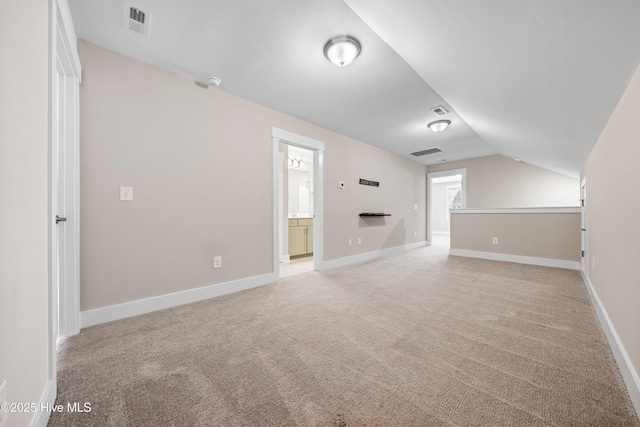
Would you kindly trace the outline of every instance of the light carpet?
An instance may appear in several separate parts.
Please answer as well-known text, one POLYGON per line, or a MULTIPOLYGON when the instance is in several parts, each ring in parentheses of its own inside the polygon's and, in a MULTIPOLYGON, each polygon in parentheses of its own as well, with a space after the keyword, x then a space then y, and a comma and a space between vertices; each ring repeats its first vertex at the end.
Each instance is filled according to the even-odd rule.
POLYGON ((557 426, 636 426, 640 425, 579 273, 567 270, 449 256, 442 248, 424 248, 348 267, 284 278, 272 285, 85 329, 63 343, 59 351, 57 404, 90 402, 91 413, 52 413, 49 426, 557 426))

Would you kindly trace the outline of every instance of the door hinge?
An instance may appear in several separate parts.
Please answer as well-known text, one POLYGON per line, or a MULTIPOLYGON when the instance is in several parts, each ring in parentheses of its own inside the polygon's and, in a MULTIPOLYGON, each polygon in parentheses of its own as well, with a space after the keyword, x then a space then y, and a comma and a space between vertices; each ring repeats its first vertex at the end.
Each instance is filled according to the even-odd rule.
POLYGON ((585 253, 584 249, 582 252, 581 250, 581 257, 583 257, 584 259, 585 253))

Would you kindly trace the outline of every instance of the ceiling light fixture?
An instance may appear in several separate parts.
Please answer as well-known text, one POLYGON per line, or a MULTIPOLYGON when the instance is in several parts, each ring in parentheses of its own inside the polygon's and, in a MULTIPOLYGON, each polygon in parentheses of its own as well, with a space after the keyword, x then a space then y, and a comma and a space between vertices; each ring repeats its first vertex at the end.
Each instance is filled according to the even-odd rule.
POLYGON ((324 47, 324 54, 328 60, 332 62, 335 65, 341 67, 345 67, 358 57, 361 51, 361 44, 355 37, 348 35, 342 35, 331 38, 327 41, 324 47))
POLYGON ((432 131, 437 133, 440 132, 444 131, 451 123, 451 121, 449 120, 437 120, 428 124, 428 126, 432 131))

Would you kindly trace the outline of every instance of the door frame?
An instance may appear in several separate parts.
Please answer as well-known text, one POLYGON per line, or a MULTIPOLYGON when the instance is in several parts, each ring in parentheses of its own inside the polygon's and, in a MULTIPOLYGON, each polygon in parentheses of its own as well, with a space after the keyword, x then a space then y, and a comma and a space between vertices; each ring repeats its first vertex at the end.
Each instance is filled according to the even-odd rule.
POLYGON ((439 172, 427 173, 427 239, 428 245, 431 245, 433 241, 432 226, 433 206, 431 196, 432 198, 432 190, 433 180, 437 178, 461 175, 462 205, 462 209, 466 208, 466 176, 467 168, 461 168, 459 169, 453 169, 439 172))
POLYGON ((584 277, 589 277, 588 259, 588 245, 587 234, 588 230, 587 223, 587 179, 588 178, 584 177, 581 182, 580 186, 581 210, 581 249, 582 253, 581 260, 581 265, 582 273, 586 276, 584 277))
POLYGON ((323 265, 323 174, 324 152, 324 142, 273 127, 272 132, 272 158, 273 176, 272 180, 273 196, 273 270, 275 277, 279 278, 280 251, 283 209, 281 209, 283 188, 280 184, 280 171, 282 166, 279 148, 280 143, 296 146, 313 151, 313 179, 314 191, 313 264, 313 270, 321 270, 323 265))
POLYGON ((48 165, 49 171, 48 207, 49 213, 48 236, 48 254, 49 344, 48 348, 49 380, 55 383, 56 377, 56 348, 59 337, 79 334, 80 326, 79 293, 79 100, 79 86, 81 78, 81 68, 76 45, 76 37, 68 4, 63 0, 51 0, 50 9, 49 84, 49 144, 48 165), (64 237, 64 270, 65 280, 58 289, 59 264, 58 252, 59 248, 58 235, 60 226, 64 237), (65 195, 65 206, 59 206, 59 188, 60 154, 66 163, 63 171, 65 179, 63 190, 65 195), (67 221, 61 225, 56 225, 56 217, 59 213, 66 217, 67 221))

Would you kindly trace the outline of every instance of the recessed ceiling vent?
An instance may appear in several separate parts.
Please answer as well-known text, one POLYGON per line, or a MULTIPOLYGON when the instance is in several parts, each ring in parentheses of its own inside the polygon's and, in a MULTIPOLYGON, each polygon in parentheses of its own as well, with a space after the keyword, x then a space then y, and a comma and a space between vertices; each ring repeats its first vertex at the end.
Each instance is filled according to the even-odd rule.
POLYGON ((444 151, 437 147, 433 147, 435 148, 431 148, 424 150, 411 153, 413 155, 417 157, 427 155, 439 153, 444 151))
POLYGON ((431 109, 436 115, 440 117, 445 115, 449 113, 449 111, 445 108, 442 106, 438 106, 431 109))
POLYGON ((125 14, 126 26, 132 31, 136 33, 144 36, 148 36, 149 23, 150 19, 150 14, 140 9, 125 3, 125 14))

